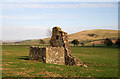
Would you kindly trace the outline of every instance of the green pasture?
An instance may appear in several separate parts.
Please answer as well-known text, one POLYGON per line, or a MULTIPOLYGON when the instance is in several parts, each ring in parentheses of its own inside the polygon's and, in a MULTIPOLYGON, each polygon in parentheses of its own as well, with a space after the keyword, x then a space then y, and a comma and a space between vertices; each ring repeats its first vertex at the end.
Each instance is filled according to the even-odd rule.
POLYGON ((29 49, 30 45, 3 45, 2 48, 2 77, 85 77, 117 77, 118 75, 118 48, 112 47, 99 46, 95 47, 85 46, 87 47, 71 47, 72 53, 83 61, 88 67, 81 67, 75 66, 61 65, 51 64, 39 62, 37 61, 29 60, 29 49))

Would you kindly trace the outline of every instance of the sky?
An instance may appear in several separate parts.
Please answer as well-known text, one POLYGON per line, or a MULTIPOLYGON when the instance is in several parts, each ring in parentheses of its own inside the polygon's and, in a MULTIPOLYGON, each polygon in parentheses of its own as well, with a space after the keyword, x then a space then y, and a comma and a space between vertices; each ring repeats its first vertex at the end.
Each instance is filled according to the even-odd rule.
POLYGON ((0 39, 5 40, 20 40, 35 39, 39 39, 48 37, 46 33, 48 29, 52 29, 52 27, 57 26, 61 27, 63 31, 67 32, 69 34, 82 31, 84 30, 99 29, 109 29, 118 30, 118 3, 116 2, 2 2, 1 7, 2 11, 0 14, 0 18, 2 18, 1 23, 2 21, 2 38, 0 38, 0 39))

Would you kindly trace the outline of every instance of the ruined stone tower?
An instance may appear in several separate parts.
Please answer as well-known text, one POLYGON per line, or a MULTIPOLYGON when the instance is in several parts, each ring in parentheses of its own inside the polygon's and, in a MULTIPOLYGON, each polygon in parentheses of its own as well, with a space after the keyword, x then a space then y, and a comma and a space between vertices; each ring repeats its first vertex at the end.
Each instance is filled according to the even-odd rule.
POLYGON ((67 33, 61 30, 62 29, 58 27, 54 27, 52 30, 52 36, 50 42, 51 46, 47 47, 30 47, 30 51, 29 58, 32 60, 40 60, 47 63, 50 63, 62 65, 70 65, 83 66, 83 62, 76 57, 72 55, 70 47, 68 41, 67 33))

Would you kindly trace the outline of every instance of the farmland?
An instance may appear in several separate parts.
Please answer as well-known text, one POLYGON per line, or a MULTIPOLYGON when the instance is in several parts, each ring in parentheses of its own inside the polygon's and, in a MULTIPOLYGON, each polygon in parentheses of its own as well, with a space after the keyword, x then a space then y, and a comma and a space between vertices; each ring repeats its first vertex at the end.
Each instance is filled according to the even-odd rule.
POLYGON ((118 48, 113 47, 99 46, 94 47, 88 46, 84 47, 78 46, 80 47, 71 47, 72 53, 83 61, 88 67, 80 67, 76 66, 60 65, 44 63, 37 61, 29 60, 29 47, 32 45, 3 45, 2 48, 2 77, 85 77, 83 76, 90 77, 117 77, 118 75, 118 48))
MULTIPOLYGON (((68 39, 69 37, 68 41, 70 42, 75 39, 78 39, 80 41, 78 42, 85 41, 90 41, 102 39, 108 38, 113 39, 117 37, 118 37, 119 30, 118 32, 118 30, 114 30, 100 29, 94 29, 92 30, 86 30, 74 33, 70 34, 68 34, 68 39), (89 36, 89 34, 95 34, 95 36, 89 36)), ((40 40, 41 39, 27 39, 29 40, 25 40, 14 42, 8 42, 8 44, 12 44, 23 45, 32 45, 30 44, 39 45, 40 43, 39 44, 40 40)), ((43 41, 47 44, 49 44, 50 37, 48 38, 44 38, 43 41)), ((4 42, 6 43, 5 40, 4 42)))

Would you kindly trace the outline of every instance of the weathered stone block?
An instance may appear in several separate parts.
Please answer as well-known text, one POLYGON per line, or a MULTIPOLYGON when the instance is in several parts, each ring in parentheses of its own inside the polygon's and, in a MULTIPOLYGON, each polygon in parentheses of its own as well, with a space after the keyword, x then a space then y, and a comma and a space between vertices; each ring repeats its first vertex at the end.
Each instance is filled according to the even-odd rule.
POLYGON ((65 65, 65 56, 64 47, 47 47, 46 50, 46 63, 50 63, 62 65, 65 65))
POLYGON ((50 63, 62 65, 65 65, 65 56, 64 47, 30 47, 30 51, 29 58, 31 60, 38 60, 42 62, 50 63))

